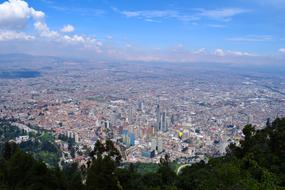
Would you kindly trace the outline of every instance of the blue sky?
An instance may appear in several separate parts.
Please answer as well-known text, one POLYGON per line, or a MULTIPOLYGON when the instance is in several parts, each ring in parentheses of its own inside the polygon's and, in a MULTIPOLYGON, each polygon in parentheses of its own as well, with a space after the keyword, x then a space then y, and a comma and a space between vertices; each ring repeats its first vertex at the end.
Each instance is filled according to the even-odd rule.
POLYGON ((285 1, 281 0, 175 0, 83 0, 79 1, 71 0, 25 0, 11 0, 7 1, 0 1, 0 15, 4 15, 0 21, 0 50, 6 53, 10 51, 29 52, 33 54, 41 54, 69 56, 68 52, 74 57, 74 52, 78 52, 81 56, 92 59, 108 59, 154 61, 173 61, 194 62, 214 60, 224 62, 255 62, 283 62, 285 53, 285 1))

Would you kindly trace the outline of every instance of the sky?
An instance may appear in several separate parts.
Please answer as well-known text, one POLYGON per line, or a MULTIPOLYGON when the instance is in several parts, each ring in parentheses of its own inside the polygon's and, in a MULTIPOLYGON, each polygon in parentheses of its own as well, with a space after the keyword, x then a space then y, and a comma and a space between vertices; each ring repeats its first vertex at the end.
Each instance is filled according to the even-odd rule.
POLYGON ((183 62, 187 63, 212 62, 250 64, 285 64, 285 0, 279 0, 167 0, 57 0, 0 0, 0 54, 15 53, 26 53, 34 55, 43 55, 82 58, 97 61, 101 60, 110 61, 183 62))

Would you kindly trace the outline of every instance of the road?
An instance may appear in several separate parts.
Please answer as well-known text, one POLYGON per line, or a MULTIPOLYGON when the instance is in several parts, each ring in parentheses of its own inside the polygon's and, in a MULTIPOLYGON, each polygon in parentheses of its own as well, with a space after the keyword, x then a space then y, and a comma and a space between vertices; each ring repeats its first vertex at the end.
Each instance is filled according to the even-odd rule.
POLYGON ((176 174, 177 174, 178 176, 182 169, 184 169, 186 167, 190 167, 192 165, 190 164, 186 164, 179 166, 179 168, 177 170, 176 174))

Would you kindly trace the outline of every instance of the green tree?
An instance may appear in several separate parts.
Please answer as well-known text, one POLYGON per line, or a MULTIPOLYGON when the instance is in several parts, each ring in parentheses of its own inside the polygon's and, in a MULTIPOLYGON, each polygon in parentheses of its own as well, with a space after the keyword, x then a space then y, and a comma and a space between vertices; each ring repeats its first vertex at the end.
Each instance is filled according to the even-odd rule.
POLYGON ((160 162, 158 172, 157 172, 160 176, 162 183, 163 186, 173 186, 175 183, 176 175, 174 171, 172 169, 170 165, 170 158, 168 154, 166 154, 165 157, 160 159, 160 162))
POLYGON ((122 189, 122 187, 119 181, 115 171, 116 171, 117 161, 119 156, 117 155, 118 151, 114 150, 115 149, 114 145, 112 145, 111 141, 107 141, 104 145, 99 141, 97 141, 95 145, 94 150, 91 154, 93 157, 92 163, 88 171, 86 185, 88 190, 94 190, 92 189, 103 190, 110 190, 108 189, 117 190, 122 189))

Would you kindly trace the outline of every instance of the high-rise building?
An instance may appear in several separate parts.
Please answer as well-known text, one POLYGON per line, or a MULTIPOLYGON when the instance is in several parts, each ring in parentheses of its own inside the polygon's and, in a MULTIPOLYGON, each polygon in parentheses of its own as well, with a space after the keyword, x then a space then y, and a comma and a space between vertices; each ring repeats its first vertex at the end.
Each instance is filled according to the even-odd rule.
POLYGON ((160 105, 158 104, 156 108, 156 130, 159 131, 161 130, 161 116, 160 109, 160 105))
POLYGON ((127 130, 123 130, 122 135, 123 139, 123 143, 128 147, 136 145, 135 144, 135 134, 131 132, 130 132, 127 130))
POLYGON ((133 109, 131 106, 128 111, 128 121, 131 125, 133 122, 133 109))
POLYGON ((161 129, 164 133, 165 132, 168 130, 168 125, 167 121, 166 112, 163 112, 161 115, 161 129))
POLYGON ((166 132, 168 130, 168 126, 170 122, 169 122, 165 111, 161 113, 160 106, 158 103, 156 110, 156 123, 155 128, 156 126, 156 131, 161 131, 166 132))
POLYGON ((171 115, 170 121, 172 125, 175 123, 174 115, 171 115))
POLYGON ((170 117, 167 117, 166 120, 166 131, 168 131, 170 124, 171 126, 171 121, 170 117))
POLYGON ((129 135, 130 141, 130 146, 134 146, 135 144, 135 134, 134 133, 130 133, 129 135))

